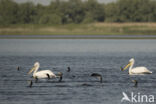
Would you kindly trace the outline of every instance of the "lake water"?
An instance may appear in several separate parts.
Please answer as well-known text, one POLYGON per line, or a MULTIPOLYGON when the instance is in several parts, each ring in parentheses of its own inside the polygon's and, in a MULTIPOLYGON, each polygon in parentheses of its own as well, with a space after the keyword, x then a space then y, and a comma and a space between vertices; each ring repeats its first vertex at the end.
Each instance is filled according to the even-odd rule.
MULTIPOLYGON (((74 39, 76 40, 68 39, 4 39, 0 39, 0 100, 0 104, 85 104, 133 104, 126 101, 121 102, 122 96, 123 98, 122 92, 124 92, 130 97, 131 92, 137 95, 152 95, 156 97, 156 40, 121 40, 89 39, 74 39), (58 82, 58 79, 43 80, 39 80, 39 82, 33 84, 32 88, 28 88, 28 82, 31 78, 31 76, 26 74, 36 61, 40 62, 40 70, 49 69, 53 71, 54 73, 61 72, 63 73, 63 82, 58 82), (128 70, 120 71, 120 66, 125 66, 131 57, 135 58, 135 66, 144 66, 154 73, 149 75, 133 76, 128 76, 128 70), (103 77, 103 83, 100 83, 98 79, 90 76, 93 73, 100 73, 103 77), (138 87, 133 87, 132 79, 138 80, 138 87), (71 67, 71 72, 67 72, 67 67, 71 67), (20 72, 16 70, 17 66, 21 67, 20 68, 20 72)), ((139 103, 141 104, 156 104, 154 103, 145 103, 139 103)))

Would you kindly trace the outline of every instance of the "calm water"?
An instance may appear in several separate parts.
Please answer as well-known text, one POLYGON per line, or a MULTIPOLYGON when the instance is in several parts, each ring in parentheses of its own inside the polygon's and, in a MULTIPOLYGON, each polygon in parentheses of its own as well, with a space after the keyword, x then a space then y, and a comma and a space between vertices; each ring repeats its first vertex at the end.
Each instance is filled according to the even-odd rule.
POLYGON ((81 39, 73 40, 54 40, 48 39, 43 40, 35 39, 37 40, 29 39, 31 40, 17 39, 0 39, 0 100, 0 104, 85 104, 130 104, 126 102, 121 103, 121 98, 123 97, 122 92, 127 93, 129 97, 131 92, 137 93, 156 96, 156 40, 79 40, 81 39), (26 74, 36 61, 39 61, 41 66, 40 69, 50 69, 55 73, 59 72, 63 72, 63 81, 58 83, 58 79, 43 80, 39 80, 39 82, 33 84, 32 88, 27 87, 29 85, 27 81, 32 78, 26 74), (132 76, 128 76, 128 70, 121 72, 119 67, 126 65, 131 57, 135 58, 136 61, 135 66, 144 65, 154 73, 150 75, 132 76), (99 83, 98 79, 89 76, 95 72, 101 74, 103 77, 103 83, 99 83), (139 82, 137 88, 133 87, 135 85, 131 81, 131 79, 135 79, 139 82), (67 72, 67 68, 69 65, 71 68, 71 72, 67 72), (20 66, 20 71, 15 70, 17 66, 20 66), (87 86, 83 84, 89 84, 87 86))

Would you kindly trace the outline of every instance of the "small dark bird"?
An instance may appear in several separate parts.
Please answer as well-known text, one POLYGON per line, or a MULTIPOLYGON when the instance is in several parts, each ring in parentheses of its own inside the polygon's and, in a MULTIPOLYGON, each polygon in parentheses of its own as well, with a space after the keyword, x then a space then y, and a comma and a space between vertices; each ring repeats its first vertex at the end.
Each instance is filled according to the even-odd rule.
POLYGON ((97 73, 92 73, 91 76, 93 77, 97 77, 100 81, 102 84, 102 75, 101 75, 97 73))
POLYGON ((85 83, 83 83, 82 86, 92 86, 92 85, 85 83))
POLYGON ((39 82, 38 81, 37 75, 35 78, 34 76, 35 83, 39 82))
POLYGON ((56 76, 60 78, 59 81, 60 83, 62 81, 63 77, 63 73, 62 72, 58 72, 58 74, 56 76))
POLYGON ((17 69, 18 72, 20 69, 19 65, 16 69, 17 69))
POLYGON ((73 75, 72 74, 72 78, 75 78, 77 76, 73 75))
POLYGON ((71 70, 71 68, 69 67, 67 67, 67 72, 70 72, 71 70))
POLYGON ((137 87, 138 85, 138 81, 136 80, 132 80, 133 84, 134 82, 134 87, 137 87))
POLYGON ((32 80, 29 80, 29 87, 31 88, 33 84, 32 80))

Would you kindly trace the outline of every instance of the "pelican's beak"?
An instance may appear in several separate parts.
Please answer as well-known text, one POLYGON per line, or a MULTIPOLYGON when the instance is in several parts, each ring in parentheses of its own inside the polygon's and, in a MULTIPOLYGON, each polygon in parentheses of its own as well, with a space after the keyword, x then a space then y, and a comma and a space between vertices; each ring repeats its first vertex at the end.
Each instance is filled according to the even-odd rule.
POLYGON ((131 64, 131 62, 129 62, 125 67, 121 69, 123 71, 127 69, 131 64))
POLYGON ((34 68, 33 66, 31 70, 30 68, 30 71, 27 73, 30 74, 35 70, 35 65, 34 68))

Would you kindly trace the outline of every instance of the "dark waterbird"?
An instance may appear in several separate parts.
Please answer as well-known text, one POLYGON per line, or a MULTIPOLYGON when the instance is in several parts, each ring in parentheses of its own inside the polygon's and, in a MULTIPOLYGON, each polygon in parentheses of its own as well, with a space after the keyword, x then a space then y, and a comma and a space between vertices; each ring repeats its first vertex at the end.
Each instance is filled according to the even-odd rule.
POLYGON ((85 83, 84 83, 80 86, 92 86, 92 85, 85 83))
POLYGON ((93 77, 97 77, 100 81, 102 84, 102 75, 97 73, 92 73, 91 76, 93 77))
POLYGON ((71 70, 71 68, 69 67, 67 67, 67 72, 70 72, 71 70))
POLYGON ((57 72, 59 73, 55 75, 58 77, 59 77, 59 82, 61 82, 63 78, 63 73, 61 72, 57 72))
POLYGON ((20 67, 18 65, 16 69, 17 69, 18 72, 20 69, 20 67))
POLYGON ((29 85, 30 86, 27 86, 31 88, 33 84, 33 82, 34 81, 30 80, 28 81, 29 85))
POLYGON ((73 75, 72 74, 72 78, 75 78, 77 76, 73 75))
POLYGON ((34 78, 36 84, 38 81, 38 77, 37 76, 35 77, 34 78))
POLYGON ((138 85, 138 81, 136 80, 132 80, 133 84, 134 82, 134 87, 137 87, 138 85))

